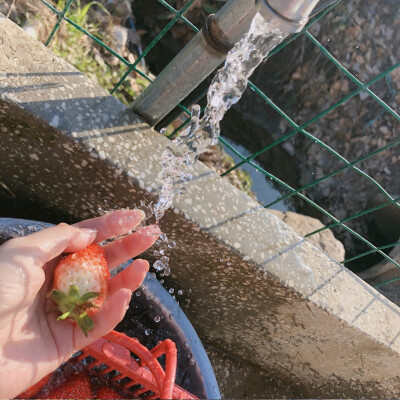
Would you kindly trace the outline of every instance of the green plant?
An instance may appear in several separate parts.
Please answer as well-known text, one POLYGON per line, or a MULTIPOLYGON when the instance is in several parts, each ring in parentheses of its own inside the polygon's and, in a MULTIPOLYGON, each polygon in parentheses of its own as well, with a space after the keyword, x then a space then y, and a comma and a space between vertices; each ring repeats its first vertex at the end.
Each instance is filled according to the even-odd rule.
MULTIPOLYGON (((86 35, 70 24, 66 24, 64 29, 60 29, 50 42, 48 47, 55 53, 73 65, 80 71, 108 91, 112 90, 126 70, 125 66, 95 43, 86 35)), ((71 6, 68 11, 68 17, 101 41, 112 48, 112 27, 113 25, 111 15, 103 5, 97 1, 92 1, 83 6, 80 0, 76 0, 71 6), (102 13, 88 13, 93 7, 97 7, 102 13)), ((147 80, 139 76, 135 77, 130 75, 122 84, 114 94, 120 101, 127 105, 131 103, 149 84, 147 80)), ((60 0, 57 4, 57 9, 62 10, 65 6, 65 0, 60 0)))

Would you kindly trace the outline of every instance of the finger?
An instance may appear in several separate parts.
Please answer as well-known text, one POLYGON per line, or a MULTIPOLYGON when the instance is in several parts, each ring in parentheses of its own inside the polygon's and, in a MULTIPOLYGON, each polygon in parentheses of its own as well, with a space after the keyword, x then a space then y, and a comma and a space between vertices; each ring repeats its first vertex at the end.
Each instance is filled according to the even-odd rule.
POLYGON ((145 251, 152 246, 157 239, 160 232, 159 227, 152 225, 130 235, 117 240, 104 246, 109 268, 112 269, 126 261, 137 256, 145 251))
POLYGON ((136 290, 142 283, 146 276, 146 274, 149 270, 149 264, 147 260, 138 259, 133 261, 131 265, 116 275, 108 281, 108 288, 110 295, 122 288, 126 288, 132 291, 136 290))
POLYGON ((90 229, 82 229, 62 223, 60 224, 40 231, 24 237, 12 239, 7 242, 2 246, 2 250, 9 253, 15 253, 16 256, 29 259, 34 263, 42 265, 64 252, 75 252, 88 246, 96 238, 97 231, 90 229))
POLYGON ((94 342, 94 341, 110 332, 123 318, 131 300, 131 291, 128 289, 120 289, 111 295, 107 303, 94 315, 92 317, 94 323, 94 327, 92 331, 88 333, 87 338, 77 324, 74 329, 74 346, 75 350, 80 350, 85 346, 94 342))
POLYGON ((138 226, 140 222, 144 219, 145 213, 141 210, 136 209, 134 210, 120 210, 95 218, 82 221, 74 224, 75 227, 96 229, 98 232, 95 242, 100 242, 106 239, 113 238, 127 233, 138 226))

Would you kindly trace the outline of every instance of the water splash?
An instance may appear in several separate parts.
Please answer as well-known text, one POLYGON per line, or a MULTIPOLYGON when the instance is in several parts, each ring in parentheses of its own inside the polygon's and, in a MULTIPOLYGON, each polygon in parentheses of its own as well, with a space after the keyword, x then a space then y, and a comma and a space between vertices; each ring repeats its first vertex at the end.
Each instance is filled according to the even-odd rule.
POLYGON ((162 175, 163 183, 159 199, 154 208, 154 214, 157 222, 162 218, 166 210, 171 207, 175 195, 180 192, 176 184, 192 179, 186 168, 195 162, 201 154, 205 152, 210 146, 217 143, 220 133, 220 122, 228 109, 238 102, 247 87, 248 79, 255 69, 265 58, 271 50, 283 40, 286 34, 268 25, 258 12, 252 22, 248 32, 234 47, 227 56, 224 66, 218 71, 209 88, 207 96, 208 103, 204 112, 204 116, 200 120, 200 109, 199 105, 194 105, 191 112, 192 116, 189 127, 168 145, 162 156, 162 175))
MULTIPOLYGON (((197 104, 192 107, 190 125, 177 138, 169 143, 161 157, 162 175, 163 182, 160 195, 156 204, 144 205, 141 201, 141 208, 145 211, 146 219, 154 219, 157 225, 167 210, 171 207, 175 196, 186 190, 178 185, 193 178, 188 171, 188 167, 196 162, 200 155, 206 151, 209 147, 217 143, 220 133, 220 122, 225 114, 234 104, 238 102, 247 87, 248 79, 255 69, 265 58, 271 50, 283 40, 286 34, 268 25, 261 15, 257 13, 252 22, 248 32, 233 48, 227 56, 223 67, 218 71, 209 88, 207 96, 208 103, 201 119, 201 109, 197 104)), ((152 253, 158 258, 153 265, 161 277, 170 275, 169 259, 164 253, 170 249, 175 248, 175 242, 169 240, 165 234, 161 234, 156 243, 157 249, 152 253)))

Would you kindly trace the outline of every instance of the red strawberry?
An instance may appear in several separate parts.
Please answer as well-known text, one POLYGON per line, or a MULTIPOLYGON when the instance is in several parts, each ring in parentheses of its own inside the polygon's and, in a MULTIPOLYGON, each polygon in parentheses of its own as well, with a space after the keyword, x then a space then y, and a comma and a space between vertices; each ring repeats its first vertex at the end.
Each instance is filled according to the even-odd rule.
POLYGON ((47 383, 52 375, 52 373, 50 373, 33 385, 31 386, 23 392, 19 394, 19 395, 14 398, 18 399, 28 399, 36 395, 47 383))
POLYGON ((62 320, 68 318, 74 319, 85 335, 95 327, 91 317, 104 302, 106 298, 108 289, 108 280, 110 276, 103 248, 95 243, 86 248, 70 255, 60 261, 56 267, 54 273, 53 289, 49 296, 56 302, 58 310, 63 314, 57 320, 62 320))
POLYGON ((106 386, 101 386, 97 391, 96 399, 123 399, 124 397, 119 394, 114 388, 106 386))
POLYGON ((92 389, 89 375, 84 372, 76 375, 72 375, 68 380, 52 391, 48 394, 47 398, 52 399, 94 399, 94 394, 92 389))

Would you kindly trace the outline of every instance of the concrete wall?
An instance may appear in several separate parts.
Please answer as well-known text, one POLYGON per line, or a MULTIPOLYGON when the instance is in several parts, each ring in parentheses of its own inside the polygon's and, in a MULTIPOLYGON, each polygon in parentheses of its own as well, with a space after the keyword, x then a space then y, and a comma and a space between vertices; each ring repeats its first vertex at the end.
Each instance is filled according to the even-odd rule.
MULTIPOLYGON (((293 384, 287 394, 300 397, 397 397, 400 389, 398 374, 400 367, 400 314, 399 309, 341 265, 300 236, 280 220, 200 163, 196 163, 192 171, 193 179, 185 184, 186 193, 175 198, 174 209, 166 213, 161 225, 170 239, 177 241, 177 248, 170 254, 173 278, 184 290, 192 288, 191 302, 182 306, 202 339, 229 359, 237 359, 293 384)), ((140 200, 151 201, 160 189, 160 156, 168 141, 116 100, 26 34, 0 14, 0 180, 18 195, 23 193, 79 219, 99 214, 99 208, 129 207, 140 200)), ((271 393, 266 382, 265 394, 271 393)))

